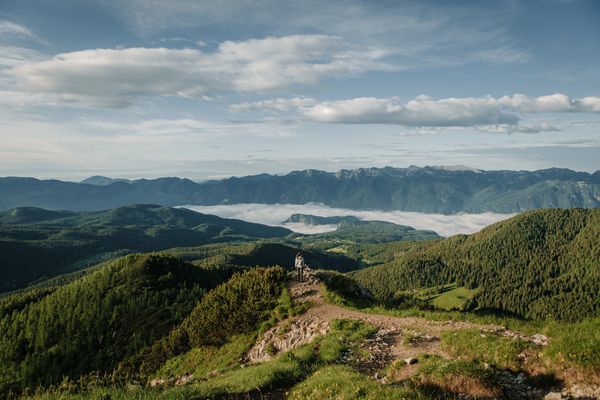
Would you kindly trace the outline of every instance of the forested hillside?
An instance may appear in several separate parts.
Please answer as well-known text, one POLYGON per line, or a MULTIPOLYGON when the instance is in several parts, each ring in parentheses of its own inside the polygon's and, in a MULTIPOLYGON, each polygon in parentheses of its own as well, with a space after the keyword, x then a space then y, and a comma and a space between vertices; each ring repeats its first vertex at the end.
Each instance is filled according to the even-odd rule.
MULTIPOLYGON (((600 214, 600 210, 565 209, 548 209, 524 213, 506 221, 500 222, 470 236, 460 235, 441 241, 427 242, 412 246, 401 252, 393 252, 382 265, 352 273, 353 277, 372 291, 379 300, 390 303, 401 301, 415 289, 441 286, 456 281, 458 286, 478 289, 475 297, 465 306, 470 309, 491 309, 513 313, 526 317, 540 319, 551 318, 574 321, 600 313, 600 214)), ((371 252, 376 252, 376 247, 371 247, 371 252)))
POLYGON ((196 267, 168 256, 146 255, 137 254, 118 259, 97 271, 62 287, 33 290, 0 299, 0 365, 0 396, 10 391, 19 392, 25 388, 58 383, 65 377, 76 379, 92 372, 110 374, 117 364, 129 359, 126 364, 119 366, 123 378, 123 368, 141 367, 137 360, 143 360, 143 366, 147 370, 161 347, 172 342, 173 335, 179 335, 177 341, 185 340, 187 347, 201 343, 217 343, 232 334, 245 332, 254 328, 272 307, 279 294, 283 271, 279 269, 256 269, 228 280, 237 269, 215 270, 196 267), (207 291, 225 281, 222 285, 204 295, 207 291))
POLYGON ((118 361, 137 352, 167 334, 173 326, 186 317, 207 290, 229 277, 234 272, 214 274, 210 271, 195 267, 171 257, 146 255, 131 255, 114 261, 105 267, 66 286, 36 290, 6 297, 0 300, 0 365, 0 393, 57 382, 64 376, 77 377, 92 371, 107 371, 114 367, 118 361))
POLYGON ((330 206, 358 209, 400 210, 432 213, 483 212, 487 211, 510 213, 546 207, 600 207, 600 172, 588 173, 556 168, 536 171, 490 171, 428 167, 391 168, 387 167, 339 171, 335 173, 313 170, 295 171, 283 176, 265 174, 198 183, 181 178, 163 178, 150 180, 118 181, 91 179, 94 184, 12 177, 0 178, 0 210, 28 206, 57 210, 64 209, 78 211, 106 209, 134 203, 152 203, 166 206, 250 203, 278 203, 303 204, 316 201, 330 206))
POLYGON ((350 241, 358 243, 383 243, 393 241, 409 241, 432 240, 442 238, 436 233, 429 230, 417 230, 409 226, 405 226, 383 221, 342 221, 338 226, 336 231, 321 233, 312 235, 307 239, 313 241, 332 239, 344 241, 350 241))
POLYGON ((102 260, 133 252, 159 250, 175 247, 200 245, 209 243, 266 238, 283 237, 293 232, 284 228, 261 225, 233 219, 225 219, 188 210, 148 205, 132 205, 105 211, 76 213, 51 211, 34 208, 19 208, 0 213, 0 271, 3 276, 0 286, 0 292, 20 288, 38 280, 94 264, 102 260))

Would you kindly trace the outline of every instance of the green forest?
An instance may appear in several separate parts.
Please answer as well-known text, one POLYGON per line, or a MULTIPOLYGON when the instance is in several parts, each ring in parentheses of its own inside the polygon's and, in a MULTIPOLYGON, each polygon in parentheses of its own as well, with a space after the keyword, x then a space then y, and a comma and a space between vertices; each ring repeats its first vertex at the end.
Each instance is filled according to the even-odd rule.
POLYGON ((374 254, 373 259, 381 258, 381 265, 351 273, 352 277, 371 291, 379 301, 392 304, 402 299, 414 289, 436 287, 455 282, 459 287, 464 286, 469 289, 478 288, 477 294, 463 307, 468 310, 481 309, 495 310, 535 319, 550 318, 569 321, 575 321, 600 314, 600 210, 573 209, 569 210, 553 209, 531 211, 491 226, 473 235, 458 235, 442 241, 424 242, 399 251, 385 245, 370 245, 367 252, 374 254))

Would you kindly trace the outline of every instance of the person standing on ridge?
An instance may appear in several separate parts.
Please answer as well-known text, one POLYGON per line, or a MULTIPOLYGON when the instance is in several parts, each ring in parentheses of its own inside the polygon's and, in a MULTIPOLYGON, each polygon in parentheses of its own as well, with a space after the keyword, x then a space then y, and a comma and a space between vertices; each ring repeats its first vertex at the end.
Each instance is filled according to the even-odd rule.
POLYGON ((303 274, 304 270, 306 266, 304 259, 301 252, 298 252, 295 259, 295 266, 299 282, 303 282, 304 279, 303 274))

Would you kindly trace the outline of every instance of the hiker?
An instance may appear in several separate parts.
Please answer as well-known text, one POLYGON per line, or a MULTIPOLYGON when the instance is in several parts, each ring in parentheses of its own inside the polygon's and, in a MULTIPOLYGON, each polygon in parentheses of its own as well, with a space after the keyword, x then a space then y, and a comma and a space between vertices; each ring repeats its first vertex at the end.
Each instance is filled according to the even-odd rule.
POLYGON ((295 266, 299 282, 303 282, 304 279, 303 274, 306 267, 303 256, 302 256, 301 252, 298 252, 295 259, 295 266))

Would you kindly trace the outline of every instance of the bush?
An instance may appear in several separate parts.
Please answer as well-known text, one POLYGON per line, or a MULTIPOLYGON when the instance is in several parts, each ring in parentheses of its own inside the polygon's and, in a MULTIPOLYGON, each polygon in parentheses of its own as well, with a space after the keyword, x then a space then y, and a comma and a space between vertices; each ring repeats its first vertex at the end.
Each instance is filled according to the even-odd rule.
POLYGON ((254 330, 260 321, 264 320, 275 305, 281 291, 285 273, 283 269, 278 267, 270 268, 257 268, 242 274, 236 274, 227 282, 210 291, 194 309, 184 323, 192 347, 197 347, 205 345, 220 345, 225 343, 229 337, 254 330))

